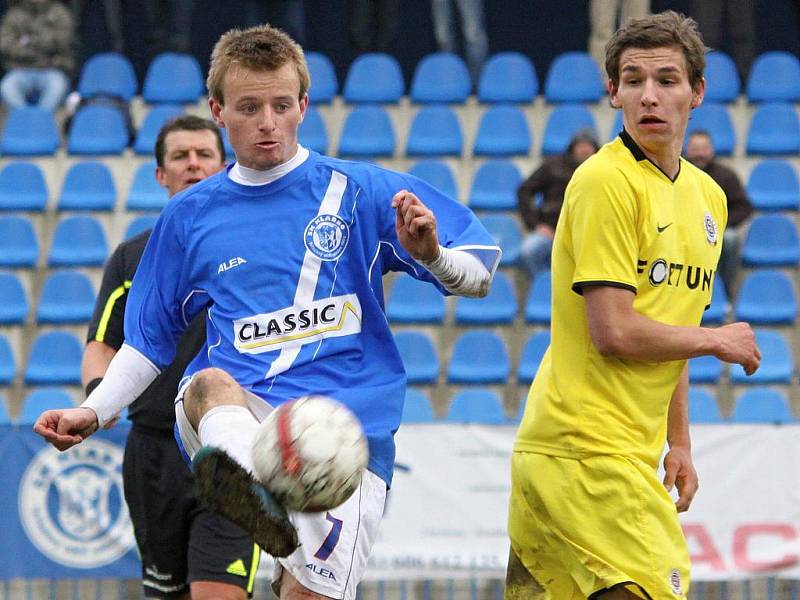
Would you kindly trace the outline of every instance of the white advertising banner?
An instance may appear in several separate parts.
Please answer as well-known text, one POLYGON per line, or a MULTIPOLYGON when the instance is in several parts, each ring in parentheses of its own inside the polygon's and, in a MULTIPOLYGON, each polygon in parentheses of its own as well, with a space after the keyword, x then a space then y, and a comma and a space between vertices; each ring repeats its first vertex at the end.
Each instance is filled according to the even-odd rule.
MULTIPOLYGON (((368 574, 368 579, 413 579, 470 576, 503 577, 508 553, 506 529, 507 505, 510 488, 509 460, 515 434, 513 426, 437 425, 405 425, 398 431, 396 470, 379 539, 375 545, 368 574)), ((738 425, 692 426, 693 454, 702 485, 689 512, 681 516, 692 559, 693 580, 727 580, 768 575, 800 579, 800 426, 738 425)))

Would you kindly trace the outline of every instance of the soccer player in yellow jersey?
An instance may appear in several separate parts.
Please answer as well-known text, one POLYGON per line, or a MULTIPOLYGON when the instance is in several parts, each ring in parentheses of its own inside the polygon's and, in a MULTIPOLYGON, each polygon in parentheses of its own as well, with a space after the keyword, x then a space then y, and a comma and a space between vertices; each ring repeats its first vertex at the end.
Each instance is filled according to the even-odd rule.
POLYGON ((506 600, 539 599, 554 600, 647 598, 675 600, 687 597, 690 562, 677 513, 688 508, 699 484, 692 462, 687 414, 688 358, 705 355, 740 364, 749 375, 759 367, 760 354, 749 324, 737 323, 713 329, 698 326, 710 299, 727 216, 724 194, 709 176, 679 157, 691 110, 703 102, 705 48, 694 21, 671 11, 626 22, 605 47, 610 103, 623 111, 624 131, 576 170, 568 187, 553 246, 551 344, 532 385, 512 457, 512 488, 509 511, 510 553, 506 600), (657 477, 658 462, 667 441, 664 481, 657 477), (677 503, 668 493, 676 485, 677 503))

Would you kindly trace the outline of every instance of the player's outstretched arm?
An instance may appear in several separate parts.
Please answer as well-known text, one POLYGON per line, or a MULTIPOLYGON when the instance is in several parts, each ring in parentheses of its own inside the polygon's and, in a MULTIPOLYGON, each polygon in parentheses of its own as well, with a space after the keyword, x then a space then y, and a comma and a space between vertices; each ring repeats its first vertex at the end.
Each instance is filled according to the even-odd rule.
POLYGON ((41 414, 34 425, 33 430, 59 450, 63 451, 81 442, 98 429, 98 417, 92 409, 84 407, 79 408, 48 410, 41 414))
POLYGON ((440 252, 436 227, 436 218, 432 211, 414 194, 406 190, 401 190, 393 196, 391 203, 396 212, 395 226, 398 239, 407 252, 416 260, 430 262, 438 258, 440 252))
POLYGON ((633 309, 634 293, 627 289, 605 286, 587 286, 582 290, 586 303, 588 326, 592 341, 602 355, 651 362, 682 360, 705 355, 712 355, 724 361, 742 365, 748 375, 754 373, 760 365, 761 353, 757 346, 752 328, 747 323, 736 323, 718 328, 667 325, 644 316, 633 309))

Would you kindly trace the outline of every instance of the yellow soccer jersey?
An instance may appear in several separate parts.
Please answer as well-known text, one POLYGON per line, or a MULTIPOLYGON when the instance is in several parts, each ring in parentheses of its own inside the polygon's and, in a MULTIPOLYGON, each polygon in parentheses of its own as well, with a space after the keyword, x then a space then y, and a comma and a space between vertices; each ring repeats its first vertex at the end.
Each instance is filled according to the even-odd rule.
POLYGON ((654 320, 673 325, 698 325, 711 299, 713 279, 720 254, 727 212, 724 193, 710 177, 684 159, 673 182, 649 160, 625 131, 578 167, 567 188, 552 250, 552 302, 551 341, 529 393, 525 414, 518 433, 515 450, 578 458, 599 454, 623 454, 656 466, 664 447, 669 401, 686 361, 652 363, 602 356, 591 342, 582 290, 583 285, 601 284, 634 290, 634 310, 654 320))

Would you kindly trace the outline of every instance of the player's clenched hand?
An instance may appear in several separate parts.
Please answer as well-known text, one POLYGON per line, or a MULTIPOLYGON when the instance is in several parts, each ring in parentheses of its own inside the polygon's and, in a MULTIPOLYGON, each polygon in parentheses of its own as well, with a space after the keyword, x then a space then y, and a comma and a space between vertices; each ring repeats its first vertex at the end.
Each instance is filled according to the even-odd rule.
POLYGON ((439 257, 439 247, 435 217, 432 211, 425 206, 416 195, 406 190, 400 190, 392 199, 392 207, 396 212, 396 231, 399 241, 414 259, 431 261, 439 257))
POLYGON ((741 365, 748 376, 753 374, 760 367, 761 353, 756 343, 754 333, 749 324, 742 322, 737 322, 714 330, 716 334, 719 347, 715 354, 720 359, 727 362, 741 365))
POLYGON ((677 487, 678 495, 676 506, 679 513, 687 511, 699 487, 698 475, 693 465, 690 449, 682 446, 672 446, 664 458, 665 475, 663 483, 667 491, 671 491, 673 486, 677 487))
POLYGON ((41 414, 34 425, 34 431, 59 450, 63 451, 81 442, 98 429, 98 419, 94 411, 89 408, 73 408, 67 409, 48 410, 41 414))

